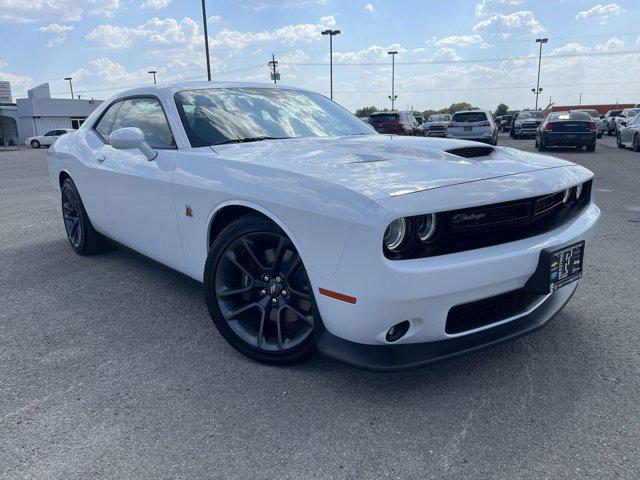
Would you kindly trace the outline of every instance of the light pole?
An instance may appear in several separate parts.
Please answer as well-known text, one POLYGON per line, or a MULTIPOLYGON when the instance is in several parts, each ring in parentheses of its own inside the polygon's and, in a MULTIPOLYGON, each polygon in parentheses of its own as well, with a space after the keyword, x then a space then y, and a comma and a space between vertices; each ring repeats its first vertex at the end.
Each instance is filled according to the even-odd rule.
POLYGON ((341 34, 341 30, 334 30, 328 29, 320 33, 323 35, 328 35, 330 40, 330 98, 333 99, 333 50, 332 48, 333 36, 341 34))
POLYGON ((156 81, 156 76, 157 72, 156 70, 152 70, 147 72, 150 74, 152 74, 153 78, 153 80, 154 84, 158 83, 156 81))
POLYGON ((395 104, 395 102, 396 98, 397 100, 397 95, 395 95, 395 56, 399 53, 396 51, 389 51, 388 54, 392 56, 392 91, 391 96, 389 96, 390 101, 391 99, 391 109, 393 112, 395 104))
POLYGON ((206 9, 205 0, 202 0, 202 11, 203 19, 205 47, 206 56, 207 74, 208 81, 211 81, 210 58, 209 54, 208 31, 206 13, 206 9))
POLYGON ((74 97, 72 83, 72 77, 65 77, 64 80, 68 81, 70 86, 71 99, 74 99, 74 97))
POLYGON ((539 51, 539 58, 537 78, 537 82, 535 94, 536 94, 536 101, 535 108, 537 111, 538 107, 538 97, 542 90, 539 85, 540 83, 541 58, 542 49, 542 45, 546 43, 548 43, 548 38, 539 38, 535 40, 535 42, 540 44, 539 51))

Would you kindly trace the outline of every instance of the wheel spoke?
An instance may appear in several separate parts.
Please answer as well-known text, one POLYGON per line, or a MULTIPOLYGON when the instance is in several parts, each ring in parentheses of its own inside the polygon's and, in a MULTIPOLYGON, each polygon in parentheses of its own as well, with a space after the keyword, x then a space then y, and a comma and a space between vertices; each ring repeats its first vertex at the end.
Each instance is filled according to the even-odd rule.
POLYGON ((287 277, 290 277, 301 264, 301 259, 299 255, 298 256, 297 254, 295 259, 291 264, 286 272, 284 272, 287 277))
POLYGON ((242 238, 242 244, 245 250, 246 251, 261 270, 267 270, 267 267, 263 265, 261 261, 258 259, 246 238, 242 238))
POLYGON ((271 270, 274 271, 278 270, 281 264, 283 258, 286 251, 287 241, 284 237, 281 237, 279 241, 274 260, 271 270))
POLYGON ((291 311, 297 316, 308 324, 312 326, 313 326, 313 316, 311 315, 305 315, 290 305, 286 305, 281 308, 283 309, 287 309, 291 311))
POLYGON ((224 316, 226 320, 230 320, 236 317, 240 314, 244 312, 253 308, 257 308, 261 310, 262 311, 264 310, 260 304, 256 302, 253 302, 242 307, 227 313, 224 316))
POLYGON ((225 297, 238 294, 249 292, 253 287, 251 284, 247 286, 234 289, 230 289, 226 288, 217 292, 216 295, 219 297, 225 297))
POLYGON ((284 348, 284 344, 282 334, 282 330, 281 313, 284 308, 284 307, 277 310, 276 320, 277 330, 277 338, 278 348, 281 350, 285 349, 284 348))
POLYGON ((264 339, 264 328, 266 320, 266 311, 263 309, 261 309, 261 315, 259 329, 256 344, 257 344, 257 348, 262 348, 262 346, 264 339))
POLYGON ((244 273, 253 281, 254 277, 253 276, 245 267, 241 265, 237 259, 235 258, 235 254, 230 251, 225 252, 225 257, 231 261, 234 265, 244 273))

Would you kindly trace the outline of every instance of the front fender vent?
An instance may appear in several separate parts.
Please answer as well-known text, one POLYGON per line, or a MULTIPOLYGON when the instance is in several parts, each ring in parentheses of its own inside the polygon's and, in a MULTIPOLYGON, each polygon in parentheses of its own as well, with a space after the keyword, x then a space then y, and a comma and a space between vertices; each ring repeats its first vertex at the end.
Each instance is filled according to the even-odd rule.
POLYGON ((446 150, 446 154, 447 153, 466 158, 472 158, 488 156, 492 154, 495 150, 490 146, 481 146, 475 147, 464 147, 446 150))

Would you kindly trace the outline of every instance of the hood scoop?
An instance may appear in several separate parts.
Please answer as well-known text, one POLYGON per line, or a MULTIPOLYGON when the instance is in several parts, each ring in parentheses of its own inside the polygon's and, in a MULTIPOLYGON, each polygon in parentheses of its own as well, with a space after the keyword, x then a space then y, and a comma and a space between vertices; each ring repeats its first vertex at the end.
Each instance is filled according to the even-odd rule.
POLYGON ((445 152, 451 154, 462 157, 466 158, 470 158, 483 157, 490 155, 496 150, 490 146, 480 146, 476 147, 474 146, 472 147, 462 147, 453 149, 445 150, 445 152))

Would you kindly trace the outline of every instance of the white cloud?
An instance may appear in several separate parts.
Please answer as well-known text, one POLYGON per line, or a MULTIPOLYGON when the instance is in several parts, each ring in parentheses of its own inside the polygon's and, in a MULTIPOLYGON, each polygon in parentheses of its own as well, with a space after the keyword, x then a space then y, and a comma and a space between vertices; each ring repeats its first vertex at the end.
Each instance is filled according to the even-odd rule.
POLYGON ((358 63, 375 60, 379 60, 383 58, 388 58, 388 51, 397 51, 401 56, 407 50, 398 44, 392 44, 387 47, 383 47, 378 45, 375 45, 356 51, 334 52, 334 62, 358 63))
POLYGON ((151 9, 158 10, 167 6, 171 1, 172 0, 146 0, 139 6, 142 8, 146 8, 151 9))
POLYGON ((111 17, 121 7, 121 0, 0 0, 0 21, 21 23, 37 21, 80 21, 85 13, 98 16, 111 17))
POLYGON ((459 36, 451 36, 445 37, 435 42, 435 45, 439 47, 446 46, 458 46, 460 47, 474 44, 478 44, 482 43, 483 38, 479 35, 463 35, 459 36))
POLYGON ((85 36, 90 43, 101 48, 116 50, 131 47, 135 41, 142 40, 154 44, 171 44, 192 42, 198 34, 199 26, 195 21, 188 17, 183 18, 180 22, 172 18, 162 19, 155 17, 137 27, 123 27, 106 24, 97 26, 85 36))
POLYGON ((458 61, 462 59, 453 48, 447 47, 442 47, 431 57, 431 61, 458 61))
POLYGON ((374 7, 373 4, 369 3, 365 6, 365 10, 369 11, 367 12, 372 12, 374 11, 374 7))
POLYGON ((512 7, 519 6, 522 2, 522 0, 483 0, 475 6, 475 12, 477 16, 485 16, 507 11, 512 7))
POLYGON ((39 27, 37 30, 41 32, 53 34, 53 37, 48 40, 47 46, 51 47, 56 46, 62 44, 66 40, 68 32, 74 29, 74 26, 65 25, 61 25, 57 23, 53 23, 43 27, 39 27))
POLYGON ((223 18, 219 15, 216 15, 208 17, 207 22, 210 23, 217 23, 223 18))
POLYGON ((579 12, 576 16, 576 20, 584 20, 588 19, 593 18, 603 21, 614 15, 618 15, 624 10, 617 4, 614 3, 605 5, 598 4, 590 9, 579 12))
POLYGON ((544 28, 535 18, 533 12, 529 11, 519 11, 507 15, 500 13, 496 14, 485 20, 479 22, 472 28, 475 33, 481 32, 493 35, 497 35, 506 38, 514 34, 537 34, 543 32, 544 28))

